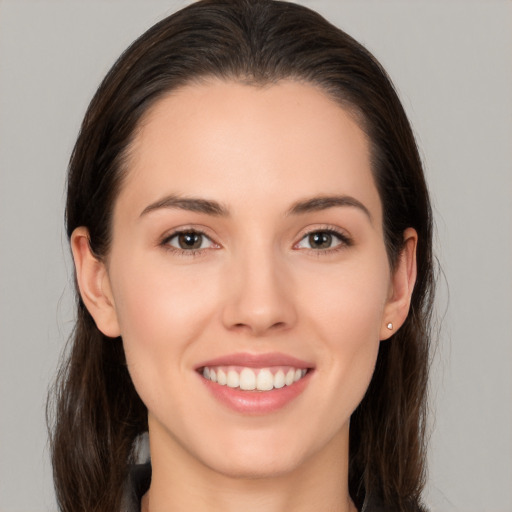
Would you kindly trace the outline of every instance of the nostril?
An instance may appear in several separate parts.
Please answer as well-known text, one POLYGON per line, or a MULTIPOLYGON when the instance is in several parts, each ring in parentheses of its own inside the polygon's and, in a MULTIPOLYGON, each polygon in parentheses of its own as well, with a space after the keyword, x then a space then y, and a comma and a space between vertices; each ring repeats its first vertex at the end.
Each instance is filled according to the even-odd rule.
POLYGON ((286 322, 278 321, 280 322, 270 323, 270 325, 264 324, 266 325, 258 325, 255 321, 251 324, 247 323, 237 323, 232 326, 232 329, 240 331, 246 330, 252 332, 265 332, 272 331, 281 330, 286 328, 287 324, 286 322))

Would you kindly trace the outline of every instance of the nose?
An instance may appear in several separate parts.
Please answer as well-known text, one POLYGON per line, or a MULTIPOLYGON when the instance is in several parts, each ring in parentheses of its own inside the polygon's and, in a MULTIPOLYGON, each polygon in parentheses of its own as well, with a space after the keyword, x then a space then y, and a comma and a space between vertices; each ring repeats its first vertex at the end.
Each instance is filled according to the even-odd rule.
POLYGON ((246 252, 230 265, 227 276, 225 289, 226 297, 222 317, 225 328, 231 330, 244 331, 253 336, 263 336, 267 333, 290 329, 297 321, 297 314, 293 298, 293 282, 284 262, 270 250, 264 251, 260 249, 250 253, 246 252))

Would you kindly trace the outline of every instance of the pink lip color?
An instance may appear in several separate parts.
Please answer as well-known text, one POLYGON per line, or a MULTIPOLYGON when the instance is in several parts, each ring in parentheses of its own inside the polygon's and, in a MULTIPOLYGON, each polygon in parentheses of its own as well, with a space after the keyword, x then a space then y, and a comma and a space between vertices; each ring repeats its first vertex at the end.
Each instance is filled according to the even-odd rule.
POLYGON ((306 361, 281 353, 254 354, 246 353, 238 353, 219 357, 211 360, 205 361, 200 364, 196 365, 195 370, 205 367, 220 366, 239 366, 257 368, 262 368, 276 366, 291 366, 300 369, 313 368, 312 364, 306 361))
POLYGON ((279 389, 275 389, 268 391, 243 391, 238 388, 231 388, 226 385, 219 385, 200 376, 201 380, 216 399, 233 410, 237 412, 249 415, 261 415, 274 412, 282 408, 302 393, 309 382, 311 374, 309 371, 304 377, 291 385, 279 389))
MULTIPOLYGON (((248 415, 259 415, 268 414, 279 410, 288 404, 301 394, 309 383, 313 371, 309 371, 304 377, 290 385, 268 391, 245 391, 238 388, 231 388, 226 385, 220 385, 204 378, 199 372, 198 375, 202 382, 217 400, 231 409, 237 412, 248 415)), ((241 366, 257 368, 262 368, 276 366, 290 366, 301 369, 313 369, 311 364, 293 357, 277 353, 255 355, 245 353, 230 355, 207 361, 197 366, 196 371, 204 367, 223 366, 241 366)))

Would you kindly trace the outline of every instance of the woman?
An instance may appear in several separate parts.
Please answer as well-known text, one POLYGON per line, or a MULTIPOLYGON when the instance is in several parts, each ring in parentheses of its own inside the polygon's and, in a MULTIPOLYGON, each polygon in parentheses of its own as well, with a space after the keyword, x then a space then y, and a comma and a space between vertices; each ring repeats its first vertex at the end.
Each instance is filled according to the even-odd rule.
POLYGON ((62 510, 236 510, 334 510, 338 511, 419 510, 425 467, 424 427, 431 303, 433 290, 430 205, 419 156, 407 118, 387 76, 375 59, 354 40, 305 7, 269 0, 199 1, 153 26, 124 53, 101 84, 87 112, 70 162, 66 221, 76 268, 78 315, 68 361, 61 371, 52 444, 57 495, 62 510), (149 430, 151 467, 135 468, 135 440, 149 430))

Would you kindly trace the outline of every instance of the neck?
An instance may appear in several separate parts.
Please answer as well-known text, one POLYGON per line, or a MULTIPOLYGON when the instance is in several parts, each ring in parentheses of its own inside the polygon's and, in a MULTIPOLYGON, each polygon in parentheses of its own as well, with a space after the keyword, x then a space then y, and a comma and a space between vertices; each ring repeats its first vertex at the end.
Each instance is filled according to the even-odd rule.
POLYGON ((356 508, 350 498, 348 490, 348 430, 337 437, 320 453, 314 454, 291 470, 280 474, 255 475, 243 477, 223 474, 203 464, 184 449, 175 445, 170 451, 164 448, 165 443, 160 443, 152 438, 150 429, 152 464, 152 480, 151 485, 142 502, 142 512, 188 512, 192 510, 200 512, 259 512, 263 510, 267 512, 314 512, 321 510, 336 512, 356 512, 356 508))

